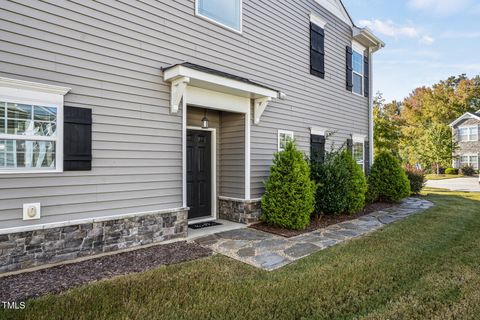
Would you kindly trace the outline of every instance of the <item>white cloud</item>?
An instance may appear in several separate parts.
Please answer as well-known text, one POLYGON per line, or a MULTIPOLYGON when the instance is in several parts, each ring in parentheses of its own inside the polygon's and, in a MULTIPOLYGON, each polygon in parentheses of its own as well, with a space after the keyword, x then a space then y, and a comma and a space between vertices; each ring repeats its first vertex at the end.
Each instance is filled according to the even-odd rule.
POLYGON ((408 25, 401 26, 396 24, 390 20, 383 21, 379 19, 373 19, 371 20, 361 20, 357 23, 361 26, 367 27, 376 33, 386 36, 394 38, 404 38, 419 39, 419 43, 426 45, 431 45, 434 43, 435 39, 418 28, 414 26, 408 25))
POLYGON ((386 36, 393 37, 402 37, 415 38, 419 37, 419 32, 415 27, 409 26, 399 26, 395 24, 390 20, 384 21, 377 19, 372 20, 360 20, 359 23, 361 25, 369 28, 375 32, 386 36))
POLYGON ((408 5, 413 9, 425 11, 439 15, 448 15, 464 11, 472 6, 474 0, 409 0, 408 5))
POLYGON ((428 45, 432 45, 435 41, 436 40, 432 37, 428 35, 425 35, 418 41, 422 44, 428 45))

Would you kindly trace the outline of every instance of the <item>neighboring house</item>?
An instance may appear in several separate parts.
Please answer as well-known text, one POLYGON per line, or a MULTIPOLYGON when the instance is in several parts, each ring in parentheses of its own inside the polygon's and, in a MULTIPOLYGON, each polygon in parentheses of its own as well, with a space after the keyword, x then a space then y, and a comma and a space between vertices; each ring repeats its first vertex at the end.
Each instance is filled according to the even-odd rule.
POLYGON ((480 110, 475 113, 467 112, 450 124, 453 131, 453 139, 458 143, 458 149, 454 152, 453 168, 460 168, 463 166, 471 166, 477 170, 480 168, 480 141, 479 137, 480 125, 480 110))
POLYGON ((338 145, 347 143, 359 164, 367 171, 372 157, 372 54, 385 45, 368 30, 355 27, 340 0, 273 1, 243 0, 119 1, 98 1, 32 1, 25 3, 2 1, 0 35, 0 272, 187 236, 187 223, 221 218, 247 223, 258 218, 264 180, 268 175, 273 156, 292 137, 307 154, 312 150, 321 157, 330 144, 325 138, 326 132, 334 131, 333 141, 338 145))

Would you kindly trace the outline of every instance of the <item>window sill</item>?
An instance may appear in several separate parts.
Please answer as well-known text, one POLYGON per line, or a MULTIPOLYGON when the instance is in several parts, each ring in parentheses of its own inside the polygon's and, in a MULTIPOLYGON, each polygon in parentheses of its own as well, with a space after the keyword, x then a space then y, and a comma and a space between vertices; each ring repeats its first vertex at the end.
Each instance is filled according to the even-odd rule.
POLYGON ((221 23, 213 19, 206 16, 201 15, 200 13, 197 13, 194 15, 202 19, 220 27, 229 31, 231 31, 241 35, 243 34, 243 27, 241 22, 240 30, 238 30, 234 28, 221 23))
POLYGON ((0 170, 0 176, 5 175, 10 175, 27 174, 25 175, 34 174, 47 174, 58 173, 62 173, 65 171, 56 169, 54 170, 4 170, 0 170))

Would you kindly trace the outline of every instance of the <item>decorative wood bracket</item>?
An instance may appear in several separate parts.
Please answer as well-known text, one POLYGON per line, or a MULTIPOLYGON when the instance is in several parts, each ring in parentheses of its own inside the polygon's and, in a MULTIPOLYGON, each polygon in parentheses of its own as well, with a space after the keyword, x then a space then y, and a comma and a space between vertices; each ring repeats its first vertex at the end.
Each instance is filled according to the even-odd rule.
POLYGON ((271 97, 262 97, 264 98, 259 98, 254 100, 254 122, 255 124, 259 124, 260 123, 260 119, 268 104, 272 99, 271 97))
POLYGON ((171 86, 171 102, 170 109, 171 113, 175 114, 178 113, 179 109, 180 103, 182 103, 182 108, 186 108, 186 92, 187 86, 190 81, 190 78, 186 77, 182 77, 172 81, 171 86))

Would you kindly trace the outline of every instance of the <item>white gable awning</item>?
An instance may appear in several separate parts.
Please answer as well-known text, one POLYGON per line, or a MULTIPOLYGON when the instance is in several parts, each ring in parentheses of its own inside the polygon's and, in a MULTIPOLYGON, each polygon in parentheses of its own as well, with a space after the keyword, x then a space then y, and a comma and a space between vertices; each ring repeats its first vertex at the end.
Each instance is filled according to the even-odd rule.
POLYGON ((254 122, 258 124, 263 113, 270 101, 277 98, 284 99, 285 95, 279 91, 234 75, 189 63, 184 63, 169 67, 164 70, 164 81, 171 83, 171 99, 170 108, 172 113, 178 113, 181 103, 183 108, 188 104, 224 111, 243 113, 250 112, 251 102, 253 99, 254 111, 254 122))

